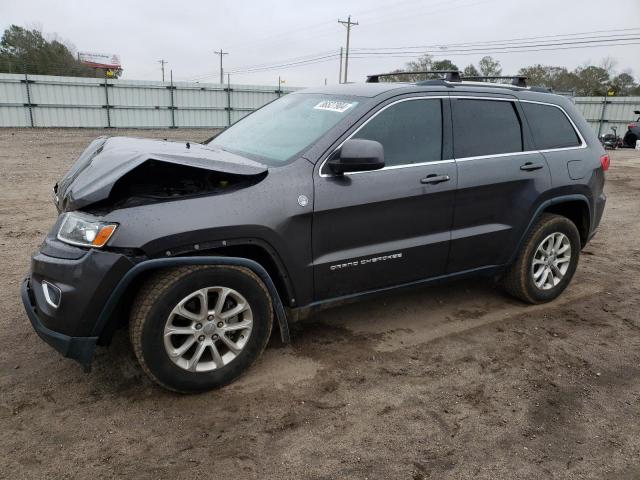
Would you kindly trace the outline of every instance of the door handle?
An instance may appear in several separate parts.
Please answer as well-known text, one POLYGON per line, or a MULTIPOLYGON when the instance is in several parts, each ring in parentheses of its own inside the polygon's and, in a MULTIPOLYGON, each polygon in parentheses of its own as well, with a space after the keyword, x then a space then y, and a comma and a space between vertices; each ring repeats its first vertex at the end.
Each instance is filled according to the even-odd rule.
POLYGON ((442 175, 430 174, 420 180, 421 185, 422 184, 435 184, 445 182, 450 180, 450 177, 447 175, 442 175))
POLYGON ((541 169, 545 166, 544 165, 540 163, 536 163, 528 162, 521 166, 520 165, 520 170, 527 171, 533 171, 541 169))

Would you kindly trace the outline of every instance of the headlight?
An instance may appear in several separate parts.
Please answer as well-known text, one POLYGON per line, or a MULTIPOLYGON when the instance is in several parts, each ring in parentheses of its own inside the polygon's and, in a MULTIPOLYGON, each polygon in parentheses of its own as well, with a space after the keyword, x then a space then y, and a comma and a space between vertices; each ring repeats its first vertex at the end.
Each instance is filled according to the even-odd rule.
POLYGON ((62 241, 69 244, 88 247, 103 247, 111 237, 117 227, 117 224, 99 221, 88 217, 82 216, 72 213, 66 213, 58 231, 57 238, 62 241))

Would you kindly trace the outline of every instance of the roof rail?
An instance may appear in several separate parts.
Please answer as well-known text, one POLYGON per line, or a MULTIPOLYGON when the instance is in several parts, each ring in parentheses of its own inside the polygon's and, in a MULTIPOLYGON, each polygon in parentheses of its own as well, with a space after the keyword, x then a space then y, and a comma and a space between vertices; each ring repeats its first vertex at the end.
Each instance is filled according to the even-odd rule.
POLYGON ((527 78, 526 76, 463 76, 462 80, 478 81, 495 80, 511 80, 511 84, 518 87, 526 88, 527 86, 526 82, 527 78))
POLYGON ((408 71, 394 72, 378 74, 368 75, 366 82, 369 83, 379 83, 379 79, 382 77, 391 77, 401 75, 431 74, 437 74, 444 75, 444 80, 451 82, 460 82, 461 80, 460 71, 456 70, 436 70, 434 71, 408 71))

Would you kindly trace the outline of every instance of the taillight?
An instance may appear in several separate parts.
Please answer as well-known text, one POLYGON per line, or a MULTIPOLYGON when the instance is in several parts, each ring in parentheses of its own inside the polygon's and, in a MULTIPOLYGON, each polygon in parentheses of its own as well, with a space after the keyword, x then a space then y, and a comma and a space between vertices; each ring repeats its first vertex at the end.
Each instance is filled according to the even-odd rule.
POLYGON ((628 125, 628 129, 632 129, 637 127, 637 124, 635 123, 631 123, 629 124, 628 125))
POLYGON ((603 169, 603 171, 607 171, 609 169, 610 163, 610 159, 609 155, 605 154, 600 157, 600 161, 603 169))

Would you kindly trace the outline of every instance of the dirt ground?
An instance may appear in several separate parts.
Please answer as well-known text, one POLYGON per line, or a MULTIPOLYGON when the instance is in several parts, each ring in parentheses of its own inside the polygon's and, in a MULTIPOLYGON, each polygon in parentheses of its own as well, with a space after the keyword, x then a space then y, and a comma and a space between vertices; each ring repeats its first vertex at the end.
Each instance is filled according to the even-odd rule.
MULTIPOLYGON (((415 479, 640 479, 640 153, 631 151, 613 152, 607 184, 608 204, 598 236, 585 248, 573 284, 555 303, 530 307, 507 297, 486 281, 470 281, 394 293, 382 298, 327 310, 293 329, 293 344, 284 347, 274 340, 255 367, 232 386, 222 390, 195 396, 179 396, 158 388, 147 379, 135 361, 125 330, 118 333, 110 349, 99 348, 92 373, 87 376, 75 362, 65 359, 40 340, 30 326, 19 299, 19 284, 29 267, 29 258, 55 219, 50 190, 91 139, 106 132, 98 130, 0 130, 0 313, 0 478, 28 478, 415 479)), ((203 140, 209 131, 108 131, 113 134, 203 140)))

